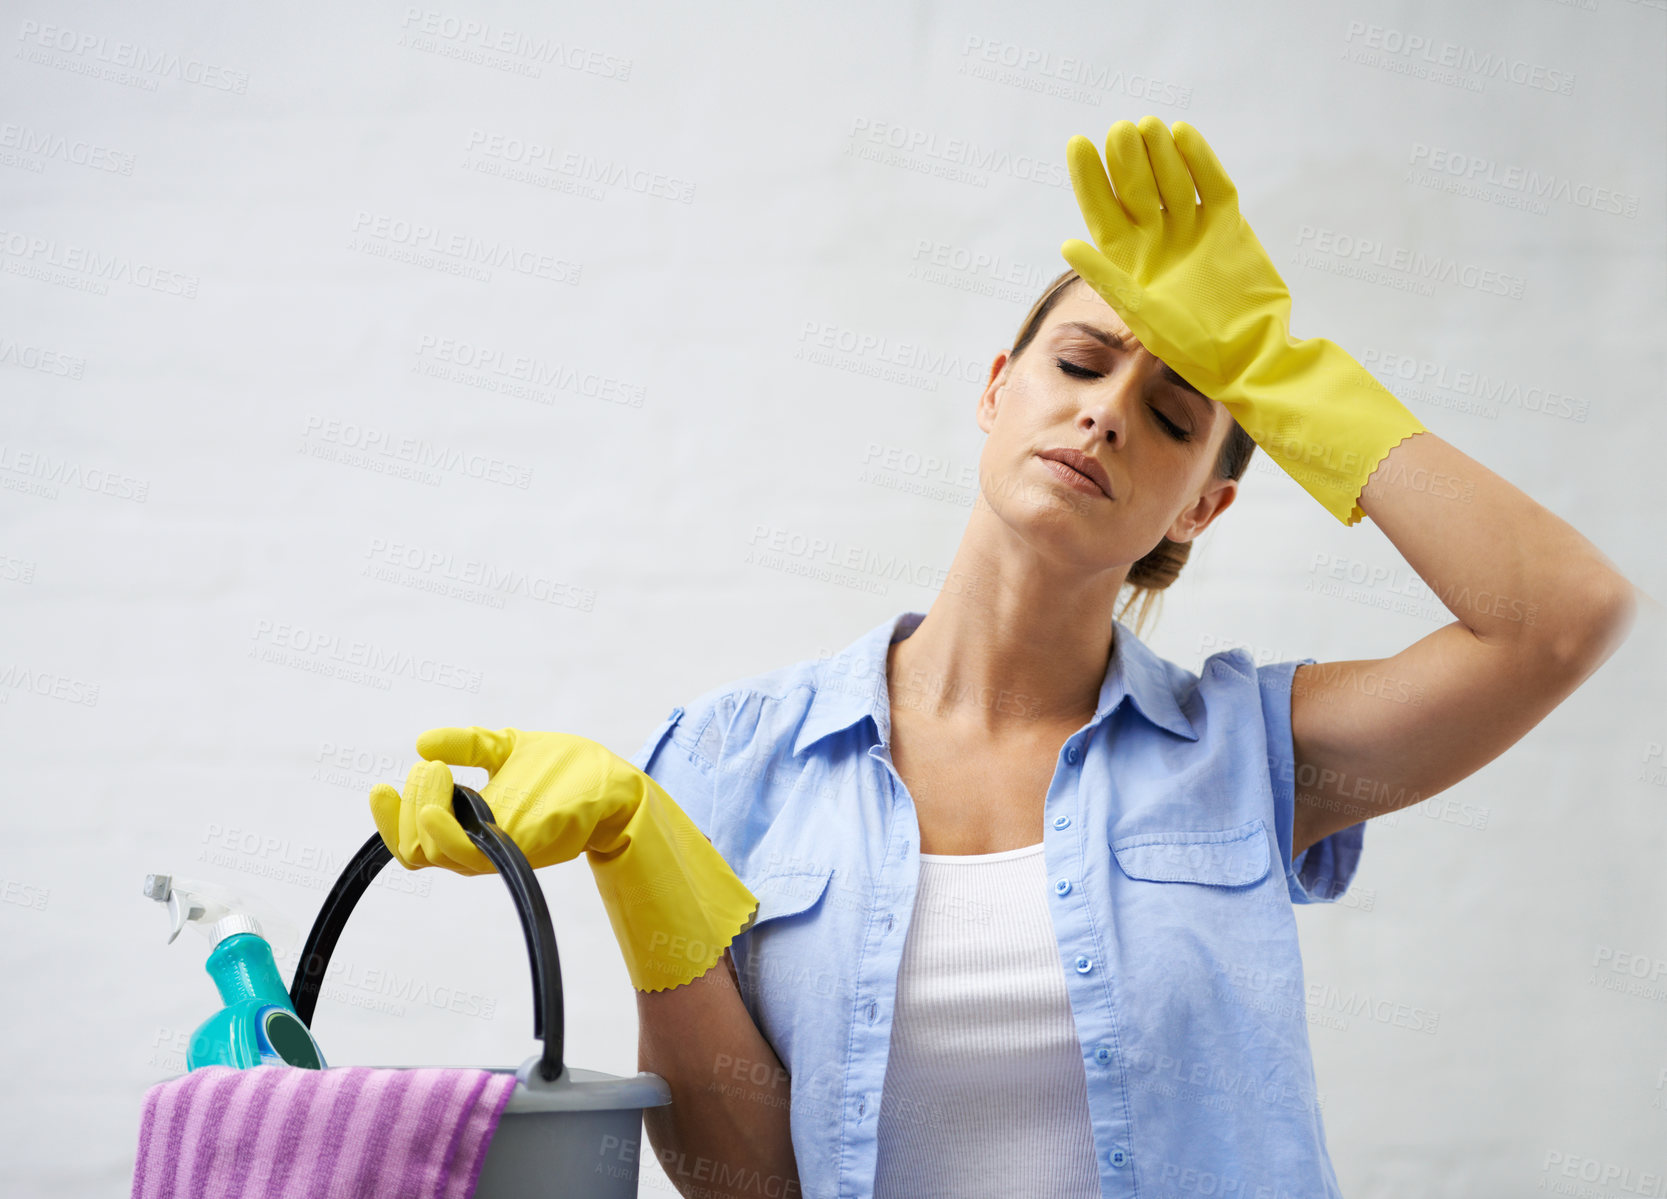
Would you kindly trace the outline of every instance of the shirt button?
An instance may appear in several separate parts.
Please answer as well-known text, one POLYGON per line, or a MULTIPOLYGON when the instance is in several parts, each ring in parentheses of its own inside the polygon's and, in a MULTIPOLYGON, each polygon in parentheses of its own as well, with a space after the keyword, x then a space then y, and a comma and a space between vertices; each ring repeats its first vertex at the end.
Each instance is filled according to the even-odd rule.
POLYGON ((1071 881, 1067 878, 1059 878, 1054 885, 1054 889, 1057 895, 1062 896, 1068 894, 1071 888, 1071 881))
POLYGON ((1075 765, 1079 759, 1079 754, 1077 748, 1073 746, 1066 749, 1066 759, 1068 764, 1075 765))
POLYGON ((1086 956, 1079 956, 1075 960, 1075 964, 1076 970, 1080 973, 1086 973, 1090 971, 1092 967, 1092 960, 1086 956))
POLYGON ((1101 1064, 1107 1064, 1112 1056, 1109 1047, 1101 1046, 1096 1048, 1094 1055, 1096 1061, 1101 1064))
POLYGON ((1111 1150, 1108 1156, 1111 1165, 1120 1168, 1125 1166, 1129 1159, 1129 1155, 1122 1147, 1118 1147, 1111 1150))
POLYGON ((1070 820, 1069 816, 1061 814, 1053 818, 1053 828, 1061 830, 1067 828, 1070 824, 1070 820))

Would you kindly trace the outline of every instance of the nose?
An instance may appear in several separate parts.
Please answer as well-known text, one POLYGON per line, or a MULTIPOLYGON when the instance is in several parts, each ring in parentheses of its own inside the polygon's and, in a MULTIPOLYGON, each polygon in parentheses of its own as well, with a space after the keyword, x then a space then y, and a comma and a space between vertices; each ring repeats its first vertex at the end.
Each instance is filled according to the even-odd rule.
POLYGON ((1143 406, 1147 383, 1145 373, 1134 363, 1124 360, 1094 386, 1083 389, 1075 427, 1091 437, 1106 440, 1116 447, 1127 440, 1129 426, 1143 406))

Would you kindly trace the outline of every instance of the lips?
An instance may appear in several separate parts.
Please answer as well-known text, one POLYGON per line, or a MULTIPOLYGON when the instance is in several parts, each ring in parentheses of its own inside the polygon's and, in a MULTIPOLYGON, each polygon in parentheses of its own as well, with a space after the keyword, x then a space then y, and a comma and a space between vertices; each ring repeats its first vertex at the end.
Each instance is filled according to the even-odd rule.
POLYGON ((1095 483, 1108 498, 1112 497, 1108 476, 1103 466, 1093 457, 1081 451, 1069 448, 1059 448, 1041 451, 1037 456, 1055 461, 1083 475, 1095 483))

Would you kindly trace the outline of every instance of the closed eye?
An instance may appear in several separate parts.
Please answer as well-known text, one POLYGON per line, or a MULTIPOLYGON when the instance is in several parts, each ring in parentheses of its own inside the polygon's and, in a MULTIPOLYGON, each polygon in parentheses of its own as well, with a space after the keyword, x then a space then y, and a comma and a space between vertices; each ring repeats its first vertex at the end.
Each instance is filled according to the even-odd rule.
MULTIPOLYGON (((1056 357, 1056 364, 1061 371, 1071 377, 1096 379, 1104 377, 1104 373, 1091 370, 1060 357, 1056 357)), ((1191 433, 1177 425, 1163 414, 1156 406, 1149 406, 1150 410, 1172 438, 1185 443, 1193 438, 1191 433)))

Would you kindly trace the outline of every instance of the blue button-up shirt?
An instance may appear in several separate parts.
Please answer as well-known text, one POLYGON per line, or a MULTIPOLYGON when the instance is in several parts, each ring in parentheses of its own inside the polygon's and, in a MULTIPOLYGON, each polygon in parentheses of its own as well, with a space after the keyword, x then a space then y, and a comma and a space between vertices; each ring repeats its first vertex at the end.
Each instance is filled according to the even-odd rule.
MULTIPOLYGON (((1292 903, 1335 901, 1350 883, 1362 847, 1363 823, 1332 834, 1291 860, 1294 778, 1289 696, 1296 660, 1257 666, 1244 648, 1213 653, 1196 674, 1159 657, 1118 622, 1094 717, 1060 746, 1041 827, 1055 940, 1081 1048, 1102 1195, 1306 1199, 1340 1194, 1326 1149, 1307 1032, 1303 971, 1292 903)), ((802 1192, 812 1199, 871 1195, 896 983, 917 889, 919 829, 912 801, 891 762, 887 645, 912 633, 925 614, 905 611, 840 651, 720 687, 673 711, 632 759, 679 803, 760 901, 755 924, 731 945, 745 1006, 791 1076, 791 1130, 802 1192)))

